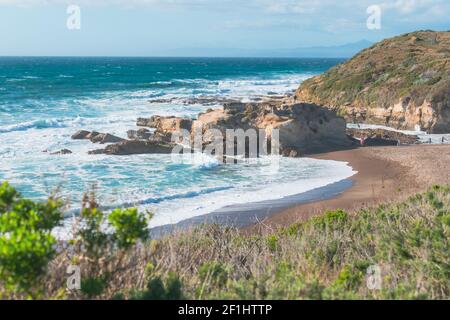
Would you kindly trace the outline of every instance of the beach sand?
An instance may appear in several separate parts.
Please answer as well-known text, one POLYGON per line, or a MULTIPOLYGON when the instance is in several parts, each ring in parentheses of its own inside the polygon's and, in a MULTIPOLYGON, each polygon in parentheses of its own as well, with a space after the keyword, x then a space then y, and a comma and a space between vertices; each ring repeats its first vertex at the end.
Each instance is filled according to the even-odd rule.
POLYGON ((351 178, 353 185, 349 188, 334 198, 296 205, 272 215, 260 223, 246 228, 247 231, 256 231, 260 228, 276 228, 307 219, 315 215, 321 214, 327 210, 343 209, 351 212, 365 207, 377 205, 382 202, 404 199, 414 193, 423 191, 435 184, 450 184, 450 145, 417 145, 415 146, 387 147, 371 147, 340 151, 310 156, 319 159, 327 159, 348 162, 358 173, 351 178))

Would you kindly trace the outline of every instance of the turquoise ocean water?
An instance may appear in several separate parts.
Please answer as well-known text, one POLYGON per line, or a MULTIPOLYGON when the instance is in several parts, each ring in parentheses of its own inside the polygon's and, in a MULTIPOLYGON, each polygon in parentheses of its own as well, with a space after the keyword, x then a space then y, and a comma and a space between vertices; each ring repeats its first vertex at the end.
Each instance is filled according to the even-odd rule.
POLYGON ((172 115, 193 117, 211 106, 198 104, 184 104, 182 99, 194 97, 226 97, 248 101, 263 95, 292 93, 304 79, 323 72, 341 61, 336 59, 267 59, 147 58, 6 58, 0 58, 0 180, 8 180, 26 196, 37 199, 43 199, 56 189, 75 209, 80 202, 82 193, 94 186, 101 203, 106 206, 138 206, 155 211, 153 226, 174 223, 190 217, 207 213, 227 205, 280 197, 310 190, 347 178, 352 174, 352 169, 343 163, 305 159, 282 159, 279 171, 275 173, 264 170, 268 162, 222 166, 212 158, 200 157, 192 161, 177 162, 167 155, 141 155, 122 157, 87 155, 88 151, 99 147, 87 141, 73 141, 69 137, 79 129, 93 130, 112 133, 125 138, 127 130, 135 129, 136 118, 154 115, 172 115), (74 154, 51 157, 50 153, 64 148, 72 150, 74 154), (148 101, 163 98, 175 99, 170 103, 152 103, 148 101))

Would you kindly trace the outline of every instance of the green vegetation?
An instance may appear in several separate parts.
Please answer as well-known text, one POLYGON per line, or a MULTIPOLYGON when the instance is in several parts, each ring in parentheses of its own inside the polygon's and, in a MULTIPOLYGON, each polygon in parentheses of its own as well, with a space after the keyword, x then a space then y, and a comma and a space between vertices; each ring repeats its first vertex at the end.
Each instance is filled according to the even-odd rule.
POLYGON ((70 246, 75 252, 70 256, 67 248, 56 253, 56 241, 49 231, 60 222, 60 203, 52 199, 44 204, 37 204, 24 199, 5 183, 0 190, 0 289, 4 297, 41 298, 168 299, 449 299, 449 271, 450 186, 436 186, 424 193, 415 195, 400 203, 385 204, 375 208, 368 208, 351 214, 341 210, 330 211, 306 221, 279 230, 247 235, 234 228, 206 225, 153 240, 148 239, 146 228, 148 217, 133 209, 115 210, 108 217, 98 209, 92 197, 85 201, 80 219, 80 225, 70 246), (66 290, 67 265, 80 265, 82 272, 81 290, 66 290), (379 288, 366 285, 374 275, 367 270, 378 270, 379 288))
MULTIPOLYGON (((22 198, 20 194, 6 182, 0 186, 0 298, 24 298, 31 299, 47 297, 54 286, 51 267, 51 263, 57 263, 63 259, 66 264, 64 270, 59 270, 60 274, 65 272, 68 265, 79 264, 87 271, 81 282, 81 290, 77 296, 81 298, 89 298, 98 297, 104 294, 111 276, 124 254, 128 250, 140 240, 148 239, 147 222, 147 217, 133 209, 116 209, 108 217, 97 207, 92 194, 90 199, 84 201, 74 234, 74 238, 66 243, 58 243, 52 232, 56 226, 60 226, 63 218, 61 201, 50 198, 46 203, 38 203, 22 198), (70 250, 63 250, 69 246, 70 250)), ((59 297, 61 292, 56 290, 50 297, 59 297)), ((64 289, 60 282, 59 289, 64 289)))
MULTIPOLYGON (((404 106, 409 105, 414 108, 422 106, 425 101, 432 102, 432 108, 438 113, 442 112, 441 106, 449 106, 449 99, 448 95, 450 84, 449 62, 450 32, 419 31, 384 40, 364 50, 345 63, 338 65, 319 76, 303 81, 296 94, 297 101, 306 101, 333 108, 350 121, 361 121, 368 120, 382 124, 386 124, 393 119, 370 113, 376 108, 388 109, 401 102, 404 106)), ((402 126, 403 119, 402 115, 397 115, 399 123, 393 123, 392 126, 402 126)), ((445 125, 445 121, 440 125, 436 126, 435 131, 442 130, 441 126, 445 125)))

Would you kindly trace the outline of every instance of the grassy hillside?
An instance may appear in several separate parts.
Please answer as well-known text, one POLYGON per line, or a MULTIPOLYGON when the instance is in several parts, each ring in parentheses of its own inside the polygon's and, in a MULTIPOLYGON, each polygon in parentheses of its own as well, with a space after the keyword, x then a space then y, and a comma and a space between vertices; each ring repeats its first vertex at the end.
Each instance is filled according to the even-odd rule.
POLYGON ((296 94, 296 99, 330 107, 338 111, 350 120, 371 122, 390 125, 402 128, 411 128, 419 124, 423 129, 435 132, 450 132, 450 32, 419 31, 384 40, 361 52, 348 61, 331 69, 322 75, 310 79, 302 83, 296 94))
MULTIPOLYGON (((292 225, 285 229, 247 236, 238 230, 214 225, 202 226, 157 240, 147 240, 141 232, 142 221, 136 211, 116 211, 111 221, 114 232, 107 236, 98 229, 101 214, 96 210, 85 209, 88 226, 78 237, 52 256, 38 281, 32 281, 33 288, 25 288, 12 281, 11 274, 16 276, 15 280, 26 279, 30 274, 37 278, 38 272, 26 268, 5 270, 1 263, 9 261, 4 248, 0 251, 0 287, 4 298, 19 297, 150 299, 384 299, 450 299, 449 264, 450 186, 435 186, 427 192, 413 196, 404 202, 388 204, 350 214, 340 210, 325 213, 308 221, 292 225), (66 291, 67 265, 82 266, 82 290, 66 291), (375 289, 366 283, 371 279, 375 279, 375 289), (374 274, 367 278, 368 270, 379 272, 374 274)), ((8 237, 0 229, 0 247, 8 245, 8 237)), ((27 257, 22 255, 22 267, 26 265, 27 257)), ((0 198, 6 198, 5 192, 0 192, 0 198)), ((4 208, 0 217, 5 217, 6 212, 4 208)), ((23 248, 22 252, 34 248, 23 248)))

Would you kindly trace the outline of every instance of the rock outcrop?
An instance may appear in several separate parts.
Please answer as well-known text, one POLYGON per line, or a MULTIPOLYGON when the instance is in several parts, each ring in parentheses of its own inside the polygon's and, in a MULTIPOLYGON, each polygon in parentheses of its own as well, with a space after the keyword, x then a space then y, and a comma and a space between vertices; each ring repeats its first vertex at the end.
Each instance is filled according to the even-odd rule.
POLYGON ((345 133, 346 124, 344 119, 337 116, 333 111, 311 104, 301 104, 287 105, 275 103, 234 103, 225 105, 223 109, 214 110, 200 115, 193 123, 192 132, 202 131, 205 142, 214 139, 206 134, 211 129, 219 130, 224 137, 227 129, 263 129, 266 135, 270 140, 274 129, 279 130, 280 153, 284 155, 295 156, 311 153, 327 151, 350 147, 352 143, 345 133))
POLYGON ((403 133, 390 130, 378 129, 347 129, 347 134, 355 139, 366 138, 366 145, 392 145, 403 144, 407 145, 419 143, 419 138, 415 135, 408 135, 403 133))
POLYGON ((80 130, 71 136, 71 139, 78 140, 89 139, 86 137, 92 132, 84 130, 80 130))
POLYGON ((362 51, 350 60, 333 68, 321 75, 304 81, 298 89, 294 98, 298 102, 307 102, 317 104, 334 110, 351 122, 362 122, 386 125, 401 129, 412 129, 419 127, 423 130, 432 133, 450 133, 450 32, 421 31, 407 34, 382 41, 362 51))
POLYGON ((142 128, 138 130, 131 130, 127 131, 127 135, 129 139, 134 140, 149 140, 152 136, 152 134, 149 129, 142 128))
POLYGON ((94 150, 89 152, 90 155, 96 154, 119 155, 147 154, 170 154, 175 146, 174 144, 160 142, 150 141, 130 140, 119 142, 119 143, 108 145, 106 148, 94 150))
POLYGON ((187 118, 173 117, 153 116, 150 118, 138 118, 137 122, 137 126, 141 126, 145 127, 154 128, 156 133, 165 134, 171 134, 180 130, 183 129, 190 131, 192 126, 192 119, 187 118))
POLYGON ((90 138, 91 142, 96 143, 104 144, 109 143, 115 143, 120 142, 125 140, 121 138, 107 133, 100 133, 92 132, 90 138))
POLYGON ((171 142, 172 134, 181 130, 186 130, 190 132, 192 125, 193 120, 188 118, 183 118, 171 116, 166 117, 162 116, 153 116, 149 118, 137 118, 137 126, 151 128, 155 129, 154 134, 148 139, 155 141, 171 142))
POLYGON ((265 136, 269 141, 267 153, 272 153, 270 142, 278 130, 280 154, 284 156, 295 157, 307 154, 341 149, 351 147, 354 143, 346 136, 346 124, 344 119, 331 110, 313 104, 301 103, 291 105, 279 100, 260 103, 240 103, 234 102, 226 103, 223 108, 200 113, 196 120, 176 117, 170 117, 154 116, 150 118, 139 118, 136 125, 146 127, 138 130, 131 130, 127 132, 130 140, 126 140, 107 134, 92 132, 81 131, 74 134, 73 139, 88 139, 93 142, 112 143, 105 148, 91 151, 90 154, 124 155, 157 153, 164 154, 171 153, 176 144, 172 142, 172 135, 184 129, 191 138, 191 148, 200 148, 215 147, 210 144, 216 139, 214 133, 220 132, 225 154, 227 149, 231 147, 236 148, 239 141, 233 141, 233 146, 227 146, 227 130, 241 130, 245 133, 253 134, 257 143, 256 151, 249 146, 249 139, 245 143, 245 157, 257 157, 261 152, 260 148, 264 142, 259 140, 265 136), (194 137, 197 134, 201 134, 201 146, 196 146, 194 137), (153 134, 148 128, 155 129, 153 134), (252 133, 248 129, 256 130, 252 133), (259 132, 265 133, 262 137, 259 132))
POLYGON ((101 133, 94 131, 90 132, 85 130, 81 130, 73 134, 71 138, 75 140, 89 140, 93 143, 98 143, 102 144, 111 143, 116 143, 126 140, 119 137, 112 135, 108 133, 101 133))

